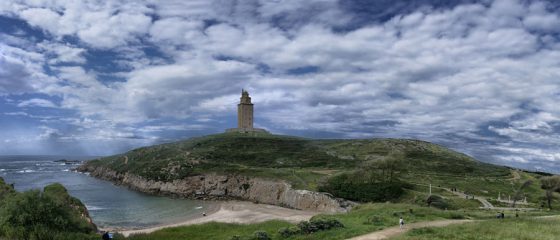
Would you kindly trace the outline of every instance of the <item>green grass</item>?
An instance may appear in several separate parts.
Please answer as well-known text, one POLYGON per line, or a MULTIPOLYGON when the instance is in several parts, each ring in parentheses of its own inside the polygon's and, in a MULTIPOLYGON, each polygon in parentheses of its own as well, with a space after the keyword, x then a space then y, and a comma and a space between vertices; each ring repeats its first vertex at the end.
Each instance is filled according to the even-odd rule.
POLYGON ((374 162, 395 151, 403 152, 407 167, 411 172, 426 175, 445 172, 457 176, 509 177, 510 172, 507 168, 479 162, 465 155, 428 142, 413 140, 385 139, 357 140, 314 140, 294 137, 265 134, 258 135, 233 133, 206 136, 173 143, 135 149, 125 154, 100 159, 87 163, 96 166, 106 166, 119 172, 129 172, 149 179, 167 181, 207 172, 252 174, 287 180, 301 186, 314 186, 313 182, 317 182, 319 178, 305 178, 317 170, 351 171, 359 169, 370 162, 374 162), (283 173, 276 169, 297 169, 299 174, 304 176, 303 180, 296 178, 284 179, 292 174, 283 173))
MULTIPOLYGON (((311 234, 302 234, 286 238, 281 237, 277 232, 282 228, 296 225, 281 221, 271 221, 255 224, 239 224, 213 223, 165 229, 149 234, 134 236, 130 238, 135 240, 146 239, 159 239, 163 240, 186 239, 196 240, 199 239, 221 239, 228 240, 233 236, 250 237, 256 231, 266 231, 272 239, 303 240, 323 240, 344 239, 380 230, 397 225, 399 217, 403 217, 407 223, 436 220, 449 219, 481 219, 494 220, 496 212, 484 210, 467 210, 445 211, 434 208, 422 207, 412 204, 400 204, 380 203, 378 204, 364 204, 357 207, 348 213, 318 215, 313 218, 318 218, 335 219, 341 222, 345 227, 332 229, 311 234)), ((527 217, 554 214, 558 212, 520 212, 521 217, 527 217)), ((506 217, 514 216, 514 212, 506 211, 506 217)))
POLYGON ((69 195, 66 189, 61 185, 57 183, 46 186, 43 191, 35 190, 31 190, 23 192, 16 192, 11 185, 6 184, 2 178, 0 178, 0 239, 97 239, 98 237, 95 233, 96 227, 85 219, 87 212, 86 207, 77 199, 69 195))
POLYGON ((391 238, 393 240, 433 240, 448 239, 465 240, 469 239, 486 240, 492 240, 496 239, 507 240, 552 240, 557 239, 560 234, 560 218, 548 218, 544 219, 526 218, 511 218, 503 220, 491 220, 450 226, 439 228, 426 228, 414 229, 399 237, 391 238))
MULTIPOLYGON (((315 191, 330 178, 339 174, 363 174, 364 166, 383 159, 394 152, 401 152, 406 171, 399 176, 400 180, 409 183, 431 184, 435 187, 457 188, 468 193, 486 197, 490 200, 497 197, 499 192, 504 196, 511 195, 527 180, 534 181, 522 194, 533 204, 527 207, 539 207, 545 193, 540 187, 539 174, 518 171, 521 179, 513 179, 512 169, 480 162, 468 156, 435 144, 418 140, 386 139, 317 140, 260 133, 247 134, 239 133, 224 133, 195 138, 177 142, 135 149, 124 154, 88 161, 88 165, 108 167, 118 172, 129 172, 150 180, 167 181, 208 173, 235 174, 273 180, 280 180, 288 182, 295 188, 315 191)), ((434 189, 434 193, 448 199, 453 209, 468 208, 476 208, 476 202, 464 200, 434 189)), ((403 202, 422 204, 427 197, 426 191, 415 188, 408 192, 401 198, 403 202)), ((560 207, 556 200, 553 206, 560 207)))
POLYGON ((234 236, 248 236, 253 235, 254 232, 259 231, 265 231, 272 237, 275 239, 279 239, 278 230, 283 227, 291 226, 292 224, 282 221, 269 221, 262 223, 245 225, 241 224, 215 223, 215 222, 198 225, 189 226, 165 229, 149 234, 134 235, 128 238, 132 240, 150 240, 154 239, 169 240, 181 240, 185 239, 194 240, 198 239, 203 240, 219 239, 228 240, 234 236))
POLYGON ((317 233, 289 238, 287 239, 344 239, 383 229, 389 227, 397 225, 399 217, 402 216, 410 223, 415 222, 442 219, 462 218, 467 217, 464 213, 453 211, 442 211, 434 208, 420 207, 416 205, 408 204, 397 204, 381 203, 379 204, 365 204, 357 207, 347 214, 325 215, 315 216, 318 217, 335 218, 344 224, 345 228, 334 229, 317 233))

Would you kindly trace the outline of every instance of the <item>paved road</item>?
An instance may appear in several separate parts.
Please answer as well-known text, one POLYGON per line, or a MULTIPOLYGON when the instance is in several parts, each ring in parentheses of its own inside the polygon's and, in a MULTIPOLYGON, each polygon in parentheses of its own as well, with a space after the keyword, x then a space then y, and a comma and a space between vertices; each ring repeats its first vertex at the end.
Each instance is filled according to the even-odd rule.
POLYGON ((350 240, 378 240, 391 238, 404 233, 412 229, 428 227, 442 227, 454 224, 461 224, 470 222, 474 222, 474 220, 437 220, 439 221, 420 222, 409 224, 405 224, 405 227, 401 230, 399 226, 389 228, 375 232, 348 239, 350 240))

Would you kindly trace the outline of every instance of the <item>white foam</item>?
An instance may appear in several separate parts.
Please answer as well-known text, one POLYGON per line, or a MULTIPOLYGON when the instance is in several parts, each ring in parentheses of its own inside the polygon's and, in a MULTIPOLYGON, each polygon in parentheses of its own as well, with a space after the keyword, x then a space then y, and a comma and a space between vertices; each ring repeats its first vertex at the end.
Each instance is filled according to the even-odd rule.
POLYGON ((32 173, 37 171, 33 170, 25 169, 27 170, 22 170, 16 172, 18 173, 32 173))
POLYGON ((199 207, 195 207, 195 209, 202 209, 204 207, 201 206, 197 206, 199 207))
POLYGON ((89 211, 94 211, 106 209, 102 207, 92 206, 86 205, 86 207, 88 210, 89 211))

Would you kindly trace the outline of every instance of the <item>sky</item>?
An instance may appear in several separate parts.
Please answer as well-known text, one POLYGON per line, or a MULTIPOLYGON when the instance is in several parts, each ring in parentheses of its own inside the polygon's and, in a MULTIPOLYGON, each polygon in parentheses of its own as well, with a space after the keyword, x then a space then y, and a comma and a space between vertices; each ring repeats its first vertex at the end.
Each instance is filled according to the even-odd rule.
POLYGON ((316 138, 412 138, 434 142, 468 154, 482 161, 539 171, 560 172, 560 3, 556 1, 490 0, 474 1, 416 0, 404 1, 382 0, 165 0, 110 1, 90 0, 4 0, 0 2, 0 154, 111 155, 138 147, 220 132, 236 126, 236 108, 242 88, 249 91, 255 105, 255 127, 264 128, 273 133, 316 138))

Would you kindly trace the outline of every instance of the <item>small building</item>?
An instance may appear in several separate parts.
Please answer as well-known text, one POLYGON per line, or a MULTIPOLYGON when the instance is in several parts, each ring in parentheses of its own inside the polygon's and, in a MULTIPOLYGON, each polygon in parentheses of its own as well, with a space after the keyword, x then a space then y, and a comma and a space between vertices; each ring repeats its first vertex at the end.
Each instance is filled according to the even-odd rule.
POLYGON ((246 133, 253 132, 262 132, 266 133, 267 131, 263 129, 253 127, 254 117, 253 119, 254 111, 253 113, 254 107, 253 109, 254 104, 251 102, 251 98, 248 92, 242 89, 241 97, 238 106, 238 123, 236 128, 227 129, 226 132, 242 132, 246 133))

